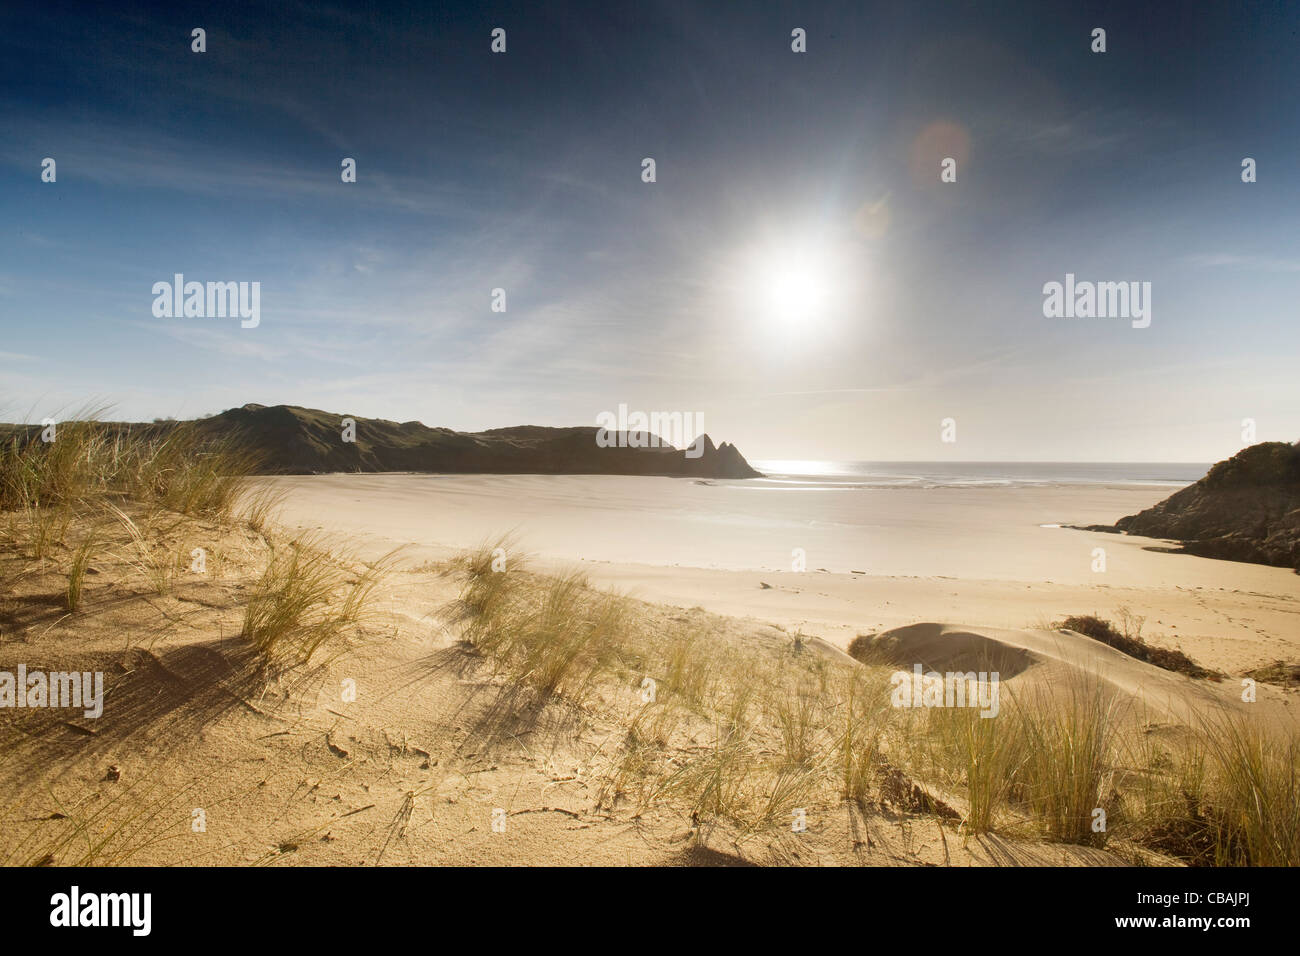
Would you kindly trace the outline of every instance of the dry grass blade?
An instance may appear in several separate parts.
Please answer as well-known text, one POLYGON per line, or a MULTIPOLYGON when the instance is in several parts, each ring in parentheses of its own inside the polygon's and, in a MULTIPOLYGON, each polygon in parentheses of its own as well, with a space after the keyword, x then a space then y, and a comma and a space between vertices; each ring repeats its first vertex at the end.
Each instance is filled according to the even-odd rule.
POLYGON ((164 562, 155 557, 154 549, 149 540, 132 518, 115 505, 109 503, 107 507, 127 532, 136 556, 134 559, 127 559, 129 564, 145 577, 155 592, 160 596, 168 593, 172 583, 172 561, 164 562))
POLYGON ((69 612, 77 611, 81 605, 84 591, 84 582, 91 558, 99 543, 97 532, 93 527, 84 537, 77 549, 74 551, 68 576, 65 606, 69 612))
POLYGON ((391 566, 397 550, 365 566, 355 575, 347 563, 330 552, 320 540, 305 536, 285 544, 273 543, 272 554, 246 606, 242 632, 268 660, 289 664, 305 664, 326 641, 350 628, 362 625, 378 585, 391 566))

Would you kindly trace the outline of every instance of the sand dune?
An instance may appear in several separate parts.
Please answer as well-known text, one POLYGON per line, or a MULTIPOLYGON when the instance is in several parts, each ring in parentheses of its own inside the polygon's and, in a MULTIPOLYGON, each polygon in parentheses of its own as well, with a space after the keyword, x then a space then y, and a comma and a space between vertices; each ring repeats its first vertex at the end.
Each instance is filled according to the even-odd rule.
POLYGON ((1172 719, 1192 726, 1229 715, 1267 719, 1279 725, 1295 724, 1297 715, 1283 695, 1272 695, 1247 706, 1241 699, 1239 682, 1196 680, 1132 658, 1113 648, 1069 630, 980 628, 927 622, 887 630, 875 638, 890 659, 909 669, 914 661, 937 673, 1000 670, 1003 686, 1012 693, 1072 685, 1079 677, 1094 678, 1129 698, 1140 714, 1156 719, 1172 719))

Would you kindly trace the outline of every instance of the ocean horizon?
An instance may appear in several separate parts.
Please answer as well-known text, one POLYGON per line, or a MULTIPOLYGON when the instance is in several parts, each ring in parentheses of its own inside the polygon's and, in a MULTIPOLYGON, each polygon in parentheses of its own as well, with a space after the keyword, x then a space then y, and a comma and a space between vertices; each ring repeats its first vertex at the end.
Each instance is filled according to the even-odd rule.
POLYGON ((752 459, 751 464, 766 476, 752 481, 803 486, 824 484, 833 487, 935 487, 1100 484, 1139 485, 1188 485, 1202 478, 1212 465, 1208 463, 1130 462, 861 461, 782 459, 752 459))

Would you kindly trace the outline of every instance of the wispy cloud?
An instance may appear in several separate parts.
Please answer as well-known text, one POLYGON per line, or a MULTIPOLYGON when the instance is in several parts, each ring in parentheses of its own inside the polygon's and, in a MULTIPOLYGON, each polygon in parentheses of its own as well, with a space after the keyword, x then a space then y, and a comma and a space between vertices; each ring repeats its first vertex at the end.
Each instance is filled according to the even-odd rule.
POLYGON ((255 358, 270 362, 285 357, 287 350, 278 349, 251 334, 254 330, 240 329, 237 322, 233 322, 228 329, 220 331, 195 323, 208 320, 190 320, 173 318, 153 321, 127 320, 123 325, 144 330, 153 335, 162 335, 196 348, 242 358, 255 358))
POLYGON ((1272 272, 1300 272, 1300 259, 1284 259, 1255 255, 1245 255, 1233 253, 1217 253, 1213 254, 1200 254, 1187 257, 1186 261, 1193 266, 1205 268, 1228 268, 1272 272))
POLYGON ((408 177, 371 169, 357 183, 344 186, 339 179, 341 154, 317 165, 251 158, 248 154, 161 134, 153 130, 89 122, 63 124, 37 120, 18 125, 12 121, 0 126, 0 162, 29 174, 34 166, 29 141, 48 143, 58 162, 60 181, 88 181, 108 186, 171 190, 227 198, 232 195, 305 201, 338 200, 343 197, 365 206, 384 207, 428 215, 455 215, 470 198, 463 189, 425 177, 408 177))

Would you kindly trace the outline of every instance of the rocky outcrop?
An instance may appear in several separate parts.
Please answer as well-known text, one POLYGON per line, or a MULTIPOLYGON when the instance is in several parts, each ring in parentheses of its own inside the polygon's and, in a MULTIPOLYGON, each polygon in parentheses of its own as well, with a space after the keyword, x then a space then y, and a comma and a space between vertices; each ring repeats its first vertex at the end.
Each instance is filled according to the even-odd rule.
POLYGON ((1248 447, 1230 459, 1217 463, 1202 479, 1151 508, 1119 520, 1114 530, 1145 536, 1180 540, 1187 552, 1202 556, 1288 567, 1300 571, 1300 443, 1268 442, 1248 447))
POLYGON ((699 456, 693 457, 671 446, 631 447, 649 444, 648 436, 612 433, 616 447, 599 447, 596 427, 555 428, 538 426, 521 426, 470 433, 430 427, 414 421, 401 423, 355 417, 355 441, 343 442, 343 415, 285 405, 268 407, 250 404, 199 422, 201 430, 216 437, 237 436, 262 461, 261 470, 267 473, 373 472, 396 471, 453 473, 654 475, 706 478, 761 478, 732 444, 715 445, 707 435, 702 438, 699 456))

